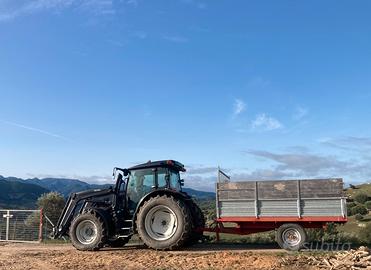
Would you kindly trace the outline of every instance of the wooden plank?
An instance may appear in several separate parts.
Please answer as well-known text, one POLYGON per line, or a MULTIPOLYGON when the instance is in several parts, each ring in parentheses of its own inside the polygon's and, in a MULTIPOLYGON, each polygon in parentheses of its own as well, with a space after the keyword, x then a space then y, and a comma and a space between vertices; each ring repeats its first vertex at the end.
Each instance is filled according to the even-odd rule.
POLYGON ((258 184, 259 199, 266 199, 287 198, 296 198, 298 197, 297 190, 297 181, 293 180, 288 180, 290 181, 259 181, 258 184))

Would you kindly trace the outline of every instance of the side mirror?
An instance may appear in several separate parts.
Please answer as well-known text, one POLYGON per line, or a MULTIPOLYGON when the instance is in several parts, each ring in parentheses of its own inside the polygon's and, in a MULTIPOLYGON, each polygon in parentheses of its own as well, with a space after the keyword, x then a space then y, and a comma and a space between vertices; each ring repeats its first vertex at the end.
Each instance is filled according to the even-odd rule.
POLYGON ((180 185, 180 186, 184 186, 184 179, 182 179, 179 181, 180 185))
POLYGON ((125 177, 129 175, 130 173, 131 172, 127 169, 124 169, 123 172, 125 177))

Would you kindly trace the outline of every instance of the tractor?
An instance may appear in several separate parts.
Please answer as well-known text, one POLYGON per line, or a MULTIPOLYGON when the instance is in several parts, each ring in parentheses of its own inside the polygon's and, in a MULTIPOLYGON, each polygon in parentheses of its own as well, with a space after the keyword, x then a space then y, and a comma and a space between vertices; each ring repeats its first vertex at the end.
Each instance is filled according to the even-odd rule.
POLYGON ((180 178, 180 172, 186 171, 182 163, 172 160, 146 162, 127 169, 114 168, 113 173, 115 185, 107 189, 100 189, 84 191, 71 194, 65 206, 54 230, 54 238, 59 238, 67 235, 76 249, 81 250, 98 250, 103 247, 121 247, 128 243, 133 234, 137 234, 146 246, 158 250, 171 250, 196 243, 201 240, 203 236, 202 229, 205 224, 203 213, 190 196, 181 190, 185 180, 180 178))

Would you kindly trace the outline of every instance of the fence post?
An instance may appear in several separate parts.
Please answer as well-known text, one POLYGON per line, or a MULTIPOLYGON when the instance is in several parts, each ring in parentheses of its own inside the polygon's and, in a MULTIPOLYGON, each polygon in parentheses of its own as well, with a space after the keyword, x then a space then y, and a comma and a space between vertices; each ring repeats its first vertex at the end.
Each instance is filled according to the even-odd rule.
POLYGON ((10 219, 10 212, 8 209, 7 212, 6 216, 5 216, 7 220, 6 221, 6 241, 10 240, 9 239, 9 235, 10 219))
POLYGON ((39 232, 39 242, 42 242, 43 238, 42 232, 43 226, 43 209, 40 209, 40 217, 39 232))

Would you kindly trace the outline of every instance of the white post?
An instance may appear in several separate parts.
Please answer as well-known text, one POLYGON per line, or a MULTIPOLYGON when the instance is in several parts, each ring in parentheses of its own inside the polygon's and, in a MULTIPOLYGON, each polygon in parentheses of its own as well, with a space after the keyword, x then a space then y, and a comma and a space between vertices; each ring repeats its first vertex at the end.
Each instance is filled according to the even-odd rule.
POLYGON ((10 240, 9 239, 9 232, 10 222, 10 218, 14 215, 10 215, 10 210, 7 210, 7 214, 3 215, 3 219, 4 218, 8 219, 6 221, 6 241, 10 240))

